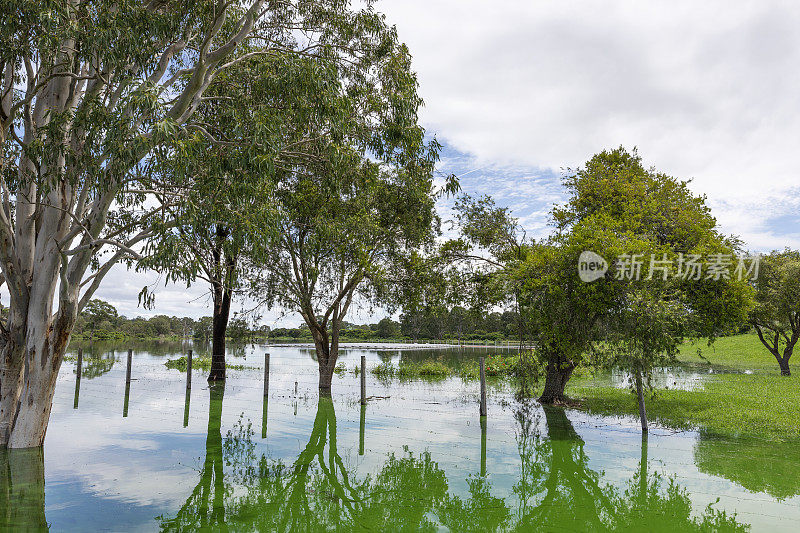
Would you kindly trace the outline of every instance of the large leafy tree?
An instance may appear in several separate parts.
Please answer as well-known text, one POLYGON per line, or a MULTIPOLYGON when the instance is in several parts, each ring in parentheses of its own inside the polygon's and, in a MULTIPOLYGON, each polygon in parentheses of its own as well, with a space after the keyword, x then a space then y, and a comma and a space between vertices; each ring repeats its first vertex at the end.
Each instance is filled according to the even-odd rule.
POLYGON ((255 294, 267 303, 299 312, 311 331, 319 365, 319 390, 328 395, 338 354, 342 324, 355 301, 362 304, 391 301, 390 283, 415 251, 431 243, 438 228, 432 170, 438 155, 438 144, 426 142, 416 114, 421 103, 408 51, 390 31, 374 54, 371 68, 365 73, 344 71, 335 66, 332 82, 338 96, 315 110, 311 121, 304 121, 304 127, 316 141, 306 146, 309 156, 290 167, 281 167, 273 195, 277 231, 254 266, 263 270, 255 294))
MULTIPOLYGON (((599 340, 621 341, 617 349, 625 355, 614 360, 624 368, 646 376, 666 356, 674 359, 675 347, 687 335, 702 335, 711 339, 744 320, 749 306, 750 291, 746 281, 731 278, 732 269, 713 277, 690 274, 681 259, 696 256, 706 260, 712 257, 734 258, 738 243, 720 233, 703 196, 692 194, 687 182, 644 167, 638 153, 619 148, 594 155, 583 167, 566 175, 563 183, 570 194, 567 204, 555 208, 552 214, 556 232, 554 238, 560 250, 571 247, 572 263, 568 269, 565 263, 555 274, 561 278, 560 286, 575 287, 577 291, 564 294, 564 300, 582 320, 573 323, 583 344, 565 345, 563 333, 541 345, 548 347, 545 389, 541 399, 545 403, 561 400, 568 376, 599 340), (579 281, 577 267, 579 250, 596 251, 608 260, 610 268, 603 278, 591 283, 579 281), (637 254, 646 259, 640 274, 636 274, 632 258, 637 254), (665 263, 653 263, 667 270, 649 269, 654 258, 665 263)), ((561 328, 556 322, 563 317, 549 314, 547 308, 533 305, 530 310, 542 320, 538 335, 561 328)))
MULTIPOLYGON (((581 168, 566 173, 564 180, 568 201, 552 210, 553 233, 545 239, 517 248, 512 243, 514 222, 509 213, 488 202, 468 205, 461 211, 477 221, 462 225, 467 257, 469 250, 485 250, 474 261, 488 265, 488 276, 501 293, 513 290, 520 308, 525 334, 530 338, 546 377, 540 401, 547 404, 567 401, 564 390, 574 370, 603 342, 614 341, 618 356, 604 360, 646 376, 663 358, 674 358, 674 346, 687 335, 700 335, 712 338, 745 319, 751 291, 744 280, 730 279, 731 270, 716 278, 685 276, 671 283, 658 283, 658 278, 647 280, 649 264, 640 268, 641 280, 636 280, 632 270, 616 264, 619 257, 657 258, 678 265, 682 256, 726 256, 730 261, 739 244, 720 233, 703 197, 692 194, 686 182, 644 167, 638 154, 621 148, 596 154, 581 168), (581 280, 577 269, 582 254, 590 250, 606 259, 608 270, 600 279, 589 283, 581 280), (658 332, 643 327, 643 322, 658 317, 658 332)), ((674 269, 667 274, 676 277, 674 269)))
MULTIPOLYGON (((165 205, 153 193, 164 186, 141 169, 154 147, 204 127, 192 120, 207 88, 222 71, 238 64, 244 55, 232 60, 232 54, 246 45, 255 53, 306 47, 295 38, 299 34, 322 35, 319 41, 331 42, 320 29, 340 26, 346 5, 337 0, 269 2, 263 0, 217 1, 197 0, 176 4, 160 0, 136 1, 15 0, 5 3, 0 38, 0 270, 10 295, 9 315, 2 329, 0 365, 0 446, 21 447, 41 445, 46 430, 56 378, 78 312, 84 307, 114 264, 138 257, 137 247, 152 234, 151 221, 164 215, 165 205)), ((365 25, 381 20, 368 9, 365 25)), ((168 205, 181 199, 166 195, 168 205)))
MULTIPOLYGON (((180 198, 148 243, 148 258, 140 266, 167 272, 167 280, 191 283, 200 279, 208 284, 213 303, 212 362, 209 380, 225 379, 225 340, 232 300, 248 284, 248 268, 258 262, 276 230, 276 212, 272 207, 276 187, 299 165, 336 158, 336 151, 329 149, 336 136, 359 127, 366 130, 371 125, 352 116, 342 116, 343 89, 353 95, 370 94, 371 85, 382 82, 371 73, 373 68, 387 69, 382 64, 393 56, 385 51, 397 46, 394 30, 384 24, 380 16, 370 12, 350 12, 343 4, 335 25, 325 31, 322 38, 295 49, 262 51, 243 49, 234 67, 221 74, 208 88, 196 114, 198 125, 193 134, 159 150, 148 169, 169 184, 173 195, 180 198)), ((348 110, 357 113, 365 110, 369 103, 348 110)))
POLYGON ((755 305, 748 319, 755 329, 761 341, 777 361, 782 375, 790 376, 789 361, 800 336, 800 252, 789 250, 781 252, 776 251, 762 258, 760 264, 760 271, 754 283, 755 291, 755 305))

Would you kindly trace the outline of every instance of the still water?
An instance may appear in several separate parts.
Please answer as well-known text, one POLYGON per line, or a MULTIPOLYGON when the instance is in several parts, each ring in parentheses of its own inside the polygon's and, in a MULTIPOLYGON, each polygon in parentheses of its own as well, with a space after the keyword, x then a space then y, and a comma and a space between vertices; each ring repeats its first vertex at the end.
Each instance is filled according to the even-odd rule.
MULTIPOLYGON (((66 361, 61 370, 44 450, 0 453, 0 529, 11 527, 60 531, 156 531, 228 530, 521 531, 680 531, 795 530, 800 520, 800 452, 797 445, 715 439, 696 433, 655 428, 644 441, 634 419, 593 417, 576 411, 519 403, 506 385, 490 385, 489 417, 483 425, 478 416, 478 384, 455 378, 437 382, 381 382, 367 375, 368 406, 359 406, 359 378, 350 371, 334 377, 333 400, 317 398, 316 364, 309 347, 244 345, 230 350, 231 362, 253 368, 229 372, 227 383, 209 387, 201 370, 194 371, 191 391, 187 395, 185 373, 165 368, 164 361, 178 356, 186 346, 144 343, 137 345, 96 345, 85 349, 82 380, 77 384, 74 362, 66 361), (266 350, 271 354, 269 399, 263 401, 263 363, 266 350), (127 348, 134 348, 131 386, 126 396, 125 363, 127 348)), ((364 354, 370 367, 389 360, 437 358, 455 366, 480 353, 406 346, 375 348, 350 346, 340 358, 352 370, 364 354)))

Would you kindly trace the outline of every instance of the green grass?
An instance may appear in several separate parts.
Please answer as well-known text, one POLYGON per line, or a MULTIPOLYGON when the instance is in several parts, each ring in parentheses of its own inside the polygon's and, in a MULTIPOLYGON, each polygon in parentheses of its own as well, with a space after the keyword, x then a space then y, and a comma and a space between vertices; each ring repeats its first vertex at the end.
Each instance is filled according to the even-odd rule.
MULTIPOLYGON (((212 362, 211 357, 195 356, 192 359, 192 369, 197 370, 210 371, 212 362)), ((179 358, 165 361, 165 366, 169 369, 175 369, 185 373, 187 369, 187 359, 184 355, 179 358)), ((257 367, 226 363, 226 369, 231 370, 253 370, 259 368, 257 367)))
MULTIPOLYGON (((415 362, 411 361, 401 361, 397 367, 390 362, 384 362, 370 370, 372 374, 383 381, 387 381, 395 378, 400 380, 421 379, 435 381, 457 376, 466 381, 479 380, 479 364, 477 360, 471 359, 460 365, 450 366, 441 361, 433 360, 415 362)), ((519 355, 495 354, 486 356, 486 375, 490 378, 513 377, 519 367, 519 355)), ((353 371, 358 376, 359 370, 357 366, 353 371)))
POLYGON ((701 339, 692 343, 687 343, 681 346, 678 358, 681 362, 689 364, 711 364, 729 367, 737 369, 772 370, 778 371, 778 366, 774 356, 763 346, 755 332, 719 338, 709 347, 706 339, 701 339))
MULTIPOLYGON (((646 404, 649 418, 662 425, 680 429, 699 429, 713 435, 728 437, 745 437, 781 441, 800 439, 800 425, 798 421, 798 408, 800 404, 800 378, 761 374, 731 374, 716 376, 708 380, 701 389, 689 391, 677 390, 657 390, 654 397, 647 397, 646 404)), ((569 396, 580 401, 582 409, 592 413, 604 415, 625 415, 638 416, 638 408, 635 397, 629 390, 595 385, 582 380, 576 380, 569 385, 567 392, 569 396)))
POLYGON ((442 362, 438 361, 424 361, 420 362, 401 362, 397 367, 389 362, 385 362, 371 369, 371 373, 380 379, 385 381, 395 378, 402 380, 418 379, 437 380, 446 379, 454 374, 454 370, 442 362))

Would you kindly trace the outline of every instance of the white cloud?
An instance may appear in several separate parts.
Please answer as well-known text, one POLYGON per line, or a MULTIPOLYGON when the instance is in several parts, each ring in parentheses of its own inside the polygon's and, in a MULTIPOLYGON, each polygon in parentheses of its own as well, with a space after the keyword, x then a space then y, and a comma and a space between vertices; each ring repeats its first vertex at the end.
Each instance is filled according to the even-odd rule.
MULTIPOLYGON (((692 188, 706 195, 725 232, 740 235, 753 250, 800 246, 800 232, 794 228, 800 206, 798 171, 800 159, 800 96, 800 3, 773 1, 609 1, 533 2, 526 0, 381 0, 378 4, 412 51, 426 105, 422 117, 427 128, 448 144, 441 166, 444 172, 467 173, 461 181, 465 192, 492 194, 501 205, 509 206, 533 236, 543 236, 550 205, 561 200, 557 170, 577 166, 602 148, 637 145, 647 164, 681 178, 694 178, 692 188)), ((197 317, 211 313, 205 286, 157 285, 156 308, 152 313, 137 307, 136 296, 143 286, 158 281, 155 273, 134 274, 121 267, 112 271, 97 294, 128 315, 164 313, 197 317)), ((299 324, 296 315, 267 312, 266 324, 299 324)), ((362 308, 351 320, 370 320, 371 310, 362 308)))
POLYGON ((796 211, 800 202, 787 200, 797 180, 800 132, 800 69, 800 5, 791 2, 669 1, 564 2, 419 0, 382 0, 378 5, 411 48, 426 106, 422 117, 427 127, 460 151, 474 154, 478 163, 489 162, 555 169, 579 165, 599 149, 621 145, 638 147, 646 162, 680 178, 694 178, 693 189, 708 194, 710 203, 726 231, 749 237, 753 248, 796 243, 791 228, 767 227, 758 219, 796 211))

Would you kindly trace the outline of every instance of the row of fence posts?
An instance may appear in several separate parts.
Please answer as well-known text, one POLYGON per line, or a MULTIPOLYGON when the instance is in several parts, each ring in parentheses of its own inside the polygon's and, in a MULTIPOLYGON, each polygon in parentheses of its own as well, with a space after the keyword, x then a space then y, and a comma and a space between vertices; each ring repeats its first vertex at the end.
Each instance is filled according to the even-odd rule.
MULTIPOLYGON (((487 400, 485 362, 485 358, 480 356, 479 363, 480 387, 480 403, 479 410, 481 433, 481 475, 485 475, 486 467, 487 400)), ((366 391, 366 356, 362 355, 360 362, 360 407, 359 455, 364 455, 365 427, 367 398, 366 391)), ((262 438, 266 438, 269 385, 270 354, 266 352, 264 360, 262 424, 262 438)), ((183 427, 188 426, 192 381, 192 362, 193 352, 190 348, 187 353, 186 360, 186 388, 183 427)), ((133 351, 129 348, 127 355, 123 417, 128 417, 128 412, 132 367, 132 359, 133 351)), ((78 409, 80 385, 82 373, 83 349, 78 347, 77 357, 76 384, 73 409, 78 409)), ((298 384, 295 380, 294 394, 297 395, 298 389, 298 384)))
MULTIPOLYGON (((74 398, 73 409, 78 409, 79 404, 80 384, 81 384, 82 372, 83 352, 82 348, 78 348, 77 354, 76 373, 76 381, 74 398)), ((126 381, 123 411, 123 417, 128 417, 128 412, 132 365, 132 350, 129 349, 127 355, 126 381)), ((187 383, 187 387, 190 387, 190 383, 187 383)))

